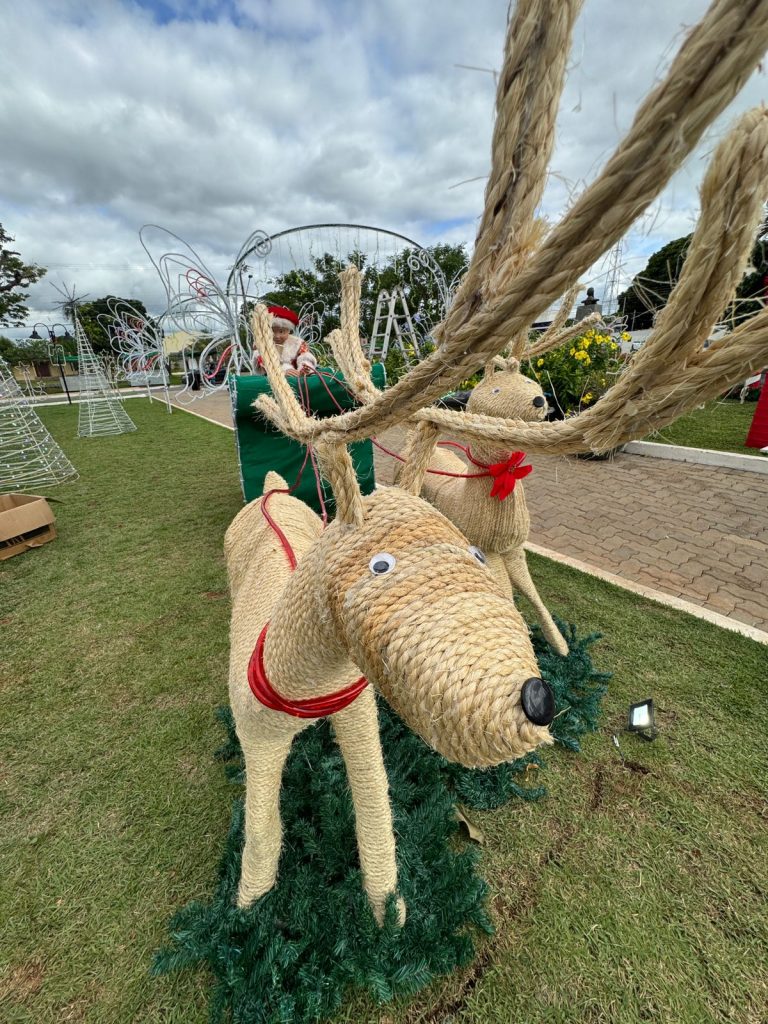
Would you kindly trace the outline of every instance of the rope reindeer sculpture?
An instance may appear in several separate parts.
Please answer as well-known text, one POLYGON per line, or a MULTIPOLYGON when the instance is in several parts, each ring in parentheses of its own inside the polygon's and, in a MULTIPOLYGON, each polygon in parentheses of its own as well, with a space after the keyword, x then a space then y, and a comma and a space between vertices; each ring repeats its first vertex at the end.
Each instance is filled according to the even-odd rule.
MULTIPOLYGON (((488 566, 506 592, 519 591, 531 602, 548 643, 559 655, 567 656, 568 646, 539 595, 528 569, 524 547, 531 528, 521 480, 533 469, 523 464, 524 452, 509 452, 508 448, 489 439, 465 450, 470 468, 454 453, 436 445, 422 483, 421 494, 458 527, 472 545, 483 551, 488 566)), ((487 366, 484 379, 471 392, 466 408, 470 414, 532 422, 544 420, 548 404, 538 383, 520 373, 519 359, 496 356, 487 366)), ((363 404, 373 400, 378 392, 370 380, 370 370, 357 337, 360 295, 360 274, 353 265, 341 273, 341 327, 327 337, 337 361, 356 396, 363 404)), ((568 309, 572 306, 573 289, 563 302, 563 311, 536 344, 537 353, 557 346, 583 332, 585 323, 592 324, 601 320, 595 313, 576 326, 564 327, 568 309)), ((462 414, 455 416, 456 434, 461 434, 462 414)), ((398 466, 391 479, 397 481, 400 475, 398 466)), ((437 444, 452 445, 449 440, 437 444)))
MULTIPOLYGON (((497 355, 619 239, 658 193, 748 77, 768 46, 768 5, 762 0, 717 0, 684 43, 667 75, 642 105, 630 131, 597 179, 544 238, 533 216, 542 194, 573 25, 579 6, 577 0, 520 0, 508 27, 504 64, 499 80, 491 172, 473 260, 440 331, 441 346, 394 385, 353 410, 322 420, 306 416, 280 371, 266 312, 257 307, 252 324, 274 395, 260 397, 257 406, 281 431, 314 449, 337 500, 337 517, 327 530, 274 473, 267 476, 265 495, 242 509, 228 530, 225 544, 232 597, 230 697, 246 764, 246 821, 239 904, 247 906, 275 885, 281 842, 279 795, 282 770, 294 736, 315 718, 329 715, 346 764, 352 794, 364 887, 377 920, 382 921, 388 897, 397 895, 395 844, 373 692, 378 688, 410 727, 444 756, 467 766, 486 766, 509 760, 551 740, 547 727, 554 713, 551 689, 541 680, 525 623, 483 557, 454 524, 418 495, 440 431, 456 432, 456 416, 428 405, 497 355), (399 484, 361 498, 347 444, 406 422, 415 423, 399 484)), ((528 422, 472 412, 461 414, 461 434, 475 444, 540 452, 602 451, 665 424, 768 361, 768 313, 764 310, 704 351, 704 341, 742 275, 765 189, 768 160, 768 112, 747 113, 716 152, 702 191, 702 214, 680 280, 657 324, 654 335, 607 394, 579 416, 558 423, 528 422)))

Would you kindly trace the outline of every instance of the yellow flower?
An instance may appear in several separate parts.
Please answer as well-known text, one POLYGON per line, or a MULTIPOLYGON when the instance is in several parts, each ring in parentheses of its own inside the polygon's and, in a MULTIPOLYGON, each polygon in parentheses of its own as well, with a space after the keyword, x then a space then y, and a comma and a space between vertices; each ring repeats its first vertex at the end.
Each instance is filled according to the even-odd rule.
POLYGON ((571 347, 570 350, 569 354, 572 356, 575 356, 576 352, 576 351, 575 347, 571 347))
POLYGON ((539 358, 537 361, 537 367, 541 367, 544 363, 544 359, 543 358, 539 358))
POLYGON ((583 401, 586 403, 592 401, 593 397, 592 393, 587 393, 584 397, 583 401))
POLYGON ((611 350, 615 350, 619 347, 617 343, 613 342, 611 342, 610 345, 611 350))
POLYGON ((630 341, 631 339, 631 335, 627 332, 622 332, 620 338, 621 336, 621 340, 626 341, 630 341))

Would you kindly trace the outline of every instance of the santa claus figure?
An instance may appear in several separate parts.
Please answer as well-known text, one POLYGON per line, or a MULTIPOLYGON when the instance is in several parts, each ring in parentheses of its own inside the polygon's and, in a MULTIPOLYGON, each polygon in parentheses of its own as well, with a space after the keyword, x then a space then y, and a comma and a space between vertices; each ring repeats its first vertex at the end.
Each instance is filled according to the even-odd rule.
MULTIPOLYGON (((310 351, 306 342, 301 338, 293 334, 294 328, 298 326, 299 318, 295 312, 286 307, 270 305, 266 307, 272 318, 271 328, 283 371, 287 376, 313 373, 317 366, 317 361, 310 351)), ((252 355, 252 369, 254 373, 265 374, 262 357, 254 347, 252 355)))

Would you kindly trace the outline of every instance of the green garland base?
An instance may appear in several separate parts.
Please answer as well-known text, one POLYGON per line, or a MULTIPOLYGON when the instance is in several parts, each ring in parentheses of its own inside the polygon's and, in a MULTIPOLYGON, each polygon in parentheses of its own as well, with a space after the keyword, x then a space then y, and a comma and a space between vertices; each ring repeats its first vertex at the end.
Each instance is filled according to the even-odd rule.
MULTIPOLYGON (((475 871, 480 851, 459 838, 456 800, 475 808, 497 807, 514 796, 529 800, 540 799, 546 790, 523 785, 528 764, 543 765, 538 754, 484 772, 450 765, 421 741, 381 701, 380 712, 382 739, 394 815, 400 890, 408 910, 405 927, 397 928, 391 906, 384 928, 377 927, 362 889, 355 838, 354 816, 343 762, 327 721, 302 731, 295 742, 284 773, 281 803, 284 833, 278 885, 246 912, 235 905, 243 841, 243 799, 236 799, 215 893, 210 903, 191 902, 170 921, 171 944, 155 956, 154 972, 207 965, 215 977, 210 1020, 252 1024, 302 1024, 331 1015, 350 986, 366 990, 380 1003, 421 989, 435 978, 468 963, 474 955, 473 933, 493 931, 484 909, 485 883, 475 871)), ((598 636, 577 637, 575 629, 559 623, 571 647, 567 659, 552 653, 535 626, 533 637, 543 676, 554 688, 559 715, 551 729, 559 743, 578 752, 580 735, 595 728, 608 676, 595 672, 587 649, 598 636)), ((220 710, 230 738, 218 756, 228 762, 227 774, 242 783, 242 758, 229 709, 220 710)))

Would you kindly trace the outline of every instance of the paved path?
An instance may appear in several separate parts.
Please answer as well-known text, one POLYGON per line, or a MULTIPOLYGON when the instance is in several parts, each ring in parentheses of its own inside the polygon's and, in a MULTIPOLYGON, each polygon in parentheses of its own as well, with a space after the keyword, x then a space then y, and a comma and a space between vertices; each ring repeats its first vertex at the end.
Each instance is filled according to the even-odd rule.
POLYGON ((188 401, 193 392, 186 392, 180 402, 179 397, 180 389, 171 389, 171 403, 176 407, 210 420, 223 426, 233 429, 233 424, 230 394, 226 389, 204 397, 196 397, 194 401, 188 401))
POLYGON ((531 515, 531 541, 626 578, 705 607, 763 630, 768 630, 768 476, 639 456, 622 454, 607 462, 545 456, 530 459, 536 470, 525 480, 526 496, 531 515))
MULTIPOLYGON (((549 456, 532 457, 535 470, 525 481, 526 498, 531 514, 531 541, 539 546, 766 631, 768 627, 768 476, 729 469, 702 466, 634 455, 621 454, 606 462, 549 456)), ((226 391, 182 407, 231 429, 232 423, 229 397, 226 391)), ((386 481, 392 460, 376 454, 377 477, 386 481)), ((390 448, 399 449, 403 433, 395 429, 382 439, 390 448)))

